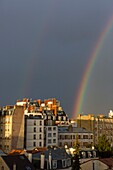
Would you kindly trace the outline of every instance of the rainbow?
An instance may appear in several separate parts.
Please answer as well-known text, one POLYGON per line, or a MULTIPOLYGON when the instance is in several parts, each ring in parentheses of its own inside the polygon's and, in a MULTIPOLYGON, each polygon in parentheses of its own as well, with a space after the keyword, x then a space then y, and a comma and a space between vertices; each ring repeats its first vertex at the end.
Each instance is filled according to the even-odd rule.
POLYGON ((85 70, 80 83, 79 89, 78 91, 76 100, 74 108, 73 117, 74 118, 78 115, 76 114, 81 114, 82 112, 83 103, 85 98, 86 93, 88 84, 90 79, 90 77, 94 69, 94 67, 99 55, 99 53, 106 39, 106 38, 111 30, 112 29, 113 21, 113 15, 109 20, 99 37, 95 47, 92 52, 90 56, 87 64, 85 68, 85 70))

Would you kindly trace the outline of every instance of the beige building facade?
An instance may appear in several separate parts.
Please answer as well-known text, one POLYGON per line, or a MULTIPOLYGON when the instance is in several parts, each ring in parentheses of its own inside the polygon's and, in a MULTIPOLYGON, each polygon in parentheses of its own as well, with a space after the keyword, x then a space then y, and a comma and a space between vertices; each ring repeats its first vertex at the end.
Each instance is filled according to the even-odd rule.
POLYGON ((113 118, 111 117, 106 116, 101 114, 102 115, 95 116, 92 114, 88 114, 90 115, 78 115, 77 120, 77 125, 78 127, 82 127, 88 130, 92 131, 93 135, 93 145, 97 144, 98 143, 98 139, 100 135, 101 136, 103 134, 105 134, 109 140, 111 144, 112 147, 113 145, 113 118))

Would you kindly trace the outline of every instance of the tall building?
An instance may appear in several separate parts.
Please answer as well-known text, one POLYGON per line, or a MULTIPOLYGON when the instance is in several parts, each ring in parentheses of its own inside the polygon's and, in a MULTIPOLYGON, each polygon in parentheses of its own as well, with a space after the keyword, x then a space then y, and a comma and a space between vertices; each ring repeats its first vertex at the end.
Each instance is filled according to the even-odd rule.
POLYGON ((7 106, 2 109, 1 108, 0 115, 0 140, 1 138, 0 143, 0 148, 1 148, 7 153, 13 149, 20 148, 24 148, 24 111, 23 107, 19 106, 18 106, 14 105, 16 106, 7 106))
POLYGON ((93 132, 94 139, 93 137, 93 145, 97 144, 98 142, 99 136, 102 136, 100 135, 105 134, 109 140, 111 144, 112 147, 113 145, 113 117, 109 117, 101 114, 96 116, 92 115, 94 114, 91 114, 87 115, 78 115, 77 120, 77 126, 80 127, 87 128, 85 129, 89 130, 93 132))
POLYGON ((36 147, 44 147, 44 121, 43 117, 41 113, 29 113, 25 115, 25 131, 24 136, 25 136, 24 140, 25 138, 24 143, 24 148, 28 150, 31 150, 35 148, 36 147))

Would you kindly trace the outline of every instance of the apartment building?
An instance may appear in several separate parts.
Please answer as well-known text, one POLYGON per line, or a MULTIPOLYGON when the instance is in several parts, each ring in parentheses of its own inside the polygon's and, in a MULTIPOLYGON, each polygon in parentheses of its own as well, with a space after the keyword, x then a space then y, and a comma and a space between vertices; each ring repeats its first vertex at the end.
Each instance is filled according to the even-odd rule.
POLYGON ((77 120, 77 126, 80 127, 86 128, 88 130, 92 131, 93 135, 93 145, 94 145, 99 142, 98 141, 99 136, 103 135, 101 134, 106 134, 106 135, 109 140, 111 144, 112 147, 113 145, 113 118, 111 115, 110 117, 108 116, 102 115, 102 114, 95 116, 93 114, 90 114, 86 115, 78 115, 77 120))
POLYGON ((53 125, 54 126, 45 126, 45 145, 46 147, 53 146, 58 146, 58 127, 53 125))
POLYGON ((58 144, 60 147, 64 147, 66 144, 69 148, 74 146, 76 139, 78 139, 80 144, 80 147, 83 148, 89 146, 87 145, 92 145, 93 141, 93 133, 90 131, 85 130, 87 129, 82 128, 72 127, 71 125, 69 126, 58 126, 58 133, 59 137, 58 140, 58 144))
POLYGON ((19 148, 23 148, 24 147, 23 143, 24 145, 24 112, 23 107, 19 106, 15 106, 17 105, 13 106, 7 106, 2 109, 1 108, 0 115, 0 148, 4 150, 4 153, 5 151, 7 153, 13 149, 19 148))
POLYGON ((43 117, 41 113, 29 113, 25 115, 25 131, 24 136, 25 136, 24 140, 25 138, 24 143, 24 148, 28 150, 31 150, 35 148, 36 147, 44 147, 44 121, 43 117))
POLYGON ((18 100, 14 106, 6 106, 0 109, 0 148, 4 150, 7 153, 11 151, 13 149, 25 149, 30 150, 35 148, 38 147, 58 146, 58 126, 64 126, 64 125, 68 127, 70 123, 69 120, 68 116, 63 110, 61 106, 59 101, 55 99, 48 99, 43 101, 39 100, 35 100, 27 99, 26 98, 22 100, 18 100))

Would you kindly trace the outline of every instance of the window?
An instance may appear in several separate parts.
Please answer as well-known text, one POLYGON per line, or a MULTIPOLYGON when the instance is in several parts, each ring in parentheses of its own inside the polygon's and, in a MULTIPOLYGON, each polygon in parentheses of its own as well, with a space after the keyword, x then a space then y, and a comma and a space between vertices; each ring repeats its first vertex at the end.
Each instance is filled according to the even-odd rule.
POLYGON ((96 155, 96 151, 93 151, 93 156, 95 159, 96 155))
POLYGON ((56 139, 53 139, 53 143, 56 143, 56 139))
POLYGON ((33 146, 35 147, 36 146, 36 142, 33 142, 33 146))
POLYGON ((81 135, 79 135, 78 138, 81 139, 81 135))
POLYGON ((73 135, 73 139, 75 139, 75 135, 73 135))
POLYGON ((62 142, 60 142, 59 144, 60 148, 62 146, 62 142))
POLYGON ((48 143, 51 144, 51 139, 48 139, 48 143))
POLYGON ((48 127, 48 131, 51 131, 52 130, 51 127, 48 127))
POLYGON ((53 127, 53 130, 56 130, 56 127, 53 127))
POLYGON ((82 158, 86 158, 86 152, 81 152, 82 156, 82 158))
POLYGON ((53 137, 56 137, 56 133, 53 133, 53 137))
POLYGON ((53 165, 53 169, 56 169, 57 167, 57 160, 53 160, 52 165, 53 165))
POLYGON ((39 142, 39 146, 41 147, 42 146, 42 142, 39 142))
POLYGON ((41 127, 39 131, 42 132, 42 128, 41 127))
POLYGON ((36 132, 36 127, 34 127, 34 132, 36 132))
POLYGON ((62 166, 63 168, 66 167, 66 160, 62 160, 62 166))
POLYGON ((42 139, 42 135, 40 133, 39 138, 40 139, 42 139))
POLYGON ((48 133, 48 137, 51 137, 52 136, 51 133, 48 133))
POLYGON ((58 116, 58 120, 60 121, 61 120, 61 116, 58 116))
POLYGON ((34 139, 36 139, 36 134, 34 134, 34 139))
POLYGON ((92 156, 91 152, 89 150, 88 152, 88 158, 91 158, 92 156))
POLYGON ((40 125, 42 125, 42 121, 40 121, 40 125))
POLYGON ((4 166, 3 167, 2 165, 1 170, 4 170, 4 166))
POLYGON ((71 159, 69 157, 67 160, 67 166, 71 166, 71 159))
POLYGON ((36 120, 34 120, 34 125, 36 125, 36 120))
POLYGON ((88 135, 83 135, 83 139, 88 139, 88 135))

